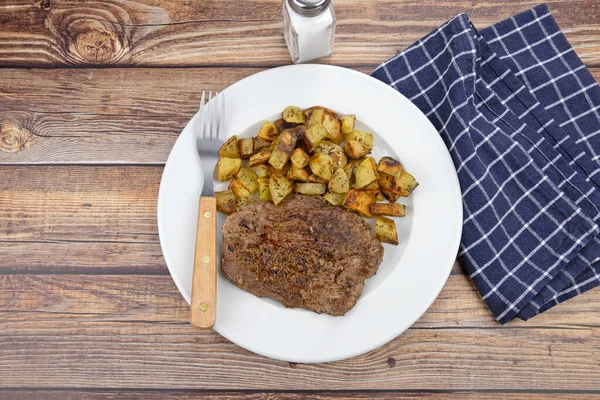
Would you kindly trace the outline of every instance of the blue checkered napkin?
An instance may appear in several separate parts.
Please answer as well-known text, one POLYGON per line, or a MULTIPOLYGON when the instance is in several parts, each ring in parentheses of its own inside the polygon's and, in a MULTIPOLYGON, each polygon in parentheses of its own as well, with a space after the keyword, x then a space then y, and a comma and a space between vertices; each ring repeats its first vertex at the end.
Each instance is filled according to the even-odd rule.
POLYGON ((373 76, 389 84, 410 99, 426 114, 443 138, 455 163, 463 195, 464 219, 462 240, 459 258, 496 318, 503 323, 517 316, 526 319, 600 283, 600 241, 597 221, 600 217, 600 88, 575 54, 545 6, 538 7, 479 32, 473 26, 465 14, 459 15, 375 70, 373 76))

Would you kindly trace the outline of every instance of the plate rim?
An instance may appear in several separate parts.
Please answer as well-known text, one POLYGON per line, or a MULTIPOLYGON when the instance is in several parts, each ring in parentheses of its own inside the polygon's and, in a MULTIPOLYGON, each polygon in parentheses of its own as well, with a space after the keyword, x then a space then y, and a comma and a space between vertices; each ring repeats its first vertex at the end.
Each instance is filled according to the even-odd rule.
MULTIPOLYGON (((445 273, 433 296, 418 311, 407 327, 395 330, 387 335, 381 335, 381 340, 374 340, 369 346, 360 346, 355 350, 348 350, 343 357, 335 356, 321 357, 317 360, 311 357, 301 357, 293 358, 282 356, 264 349, 257 349, 254 345, 233 339, 227 334, 215 329, 217 333, 233 343, 253 353, 273 359, 289 362, 310 363, 319 363, 337 361, 352 358, 372 351, 388 343, 409 329, 431 306, 438 297, 448 280, 457 257, 453 257, 445 269, 445 273)), ((271 74, 284 69, 325 69, 349 73, 369 81, 373 84, 377 85, 403 100, 415 112, 421 115, 424 121, 434 132, 438 133, 436 129, 431 122, 416 105, 395 89, 371 76, 351 69, 338 66, 322 64, 300 64, 298 65, 289 65, 267 69, 245 77, 225 88, 222 92, 226 93, 247 80, 254 79, 258 76, 271 74)), ((164 207, 164 197, 163 193, 166 189, 164 183, 167 167, 172 156, 174 156, 173 149, 183 133, 194 120, 196 112, 190 118, 177 138, 169 153, 160 182, 157 205, 157 220, 159 240, 163 256, 171 277, 182 297, 189 303, 188 298, 184 295, 183 284, 176 276, 173 269, 170 265, 168 253, 163 239, 165 227, 161 222, 162 211, 164 207)), ((461 188, 455 168, 453 168, 452 179, 458 198, 456 210, 447 210, 455 215, 455 230, 451 246, 457 255, 461 239, 463 214, 461 188)), ((446 145, 442 143, 445 149, 444 156, 454 165, 446 145)), ((443 142, 441 136, 436 137, 443 142)))

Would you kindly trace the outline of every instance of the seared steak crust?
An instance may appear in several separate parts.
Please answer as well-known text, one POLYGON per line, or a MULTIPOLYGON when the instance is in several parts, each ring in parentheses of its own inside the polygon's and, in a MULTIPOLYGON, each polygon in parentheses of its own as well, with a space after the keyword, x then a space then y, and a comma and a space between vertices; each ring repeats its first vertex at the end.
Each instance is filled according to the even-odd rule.
POLYGON ((235 285, 257 296, 275 299, 288 307, 298 307, 335 316, 343 315, 355 305, 363 289, 365 280, 375 274, 383 258, 384 251, 381 244, 372 234, 369 225, 358 215, 330 204, 316 197, 301 195, 291 195, 277 206, 267 202, 256 202, 227 217, 223 230, 222 260, 221 265, 223 274, 235 285))

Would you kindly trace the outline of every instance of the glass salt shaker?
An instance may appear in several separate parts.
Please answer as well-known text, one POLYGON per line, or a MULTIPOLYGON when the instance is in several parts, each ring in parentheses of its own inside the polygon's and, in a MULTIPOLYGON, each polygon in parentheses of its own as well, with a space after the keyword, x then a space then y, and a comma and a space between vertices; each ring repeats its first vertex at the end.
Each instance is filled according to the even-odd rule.
POLYGON ((283 0, 284 32, 285 40, 291 56, 294 63, 301 63, 330 55, 333 50, 334 37, 336 20, 331 0, 283 0))

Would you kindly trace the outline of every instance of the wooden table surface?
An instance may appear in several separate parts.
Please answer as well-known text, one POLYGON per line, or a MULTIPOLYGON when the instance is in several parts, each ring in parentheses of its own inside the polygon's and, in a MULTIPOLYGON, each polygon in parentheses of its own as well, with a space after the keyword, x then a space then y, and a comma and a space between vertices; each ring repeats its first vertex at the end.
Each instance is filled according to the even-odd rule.
MULTIPOLYGON (((169 276, 160 248, 156 222, 157 193, 165 159, 184 125, 196 110, 201 90, 218 90, 261 70, 291 63, 281 35, 281 5, 279 0, 120 0, 98 1, 58 0, 1 0, 0 11, 0 399, 46 398, 53 399, 141 398, 286 399, 404 398, 495 399, 591 398, 600 393, 600 290, 591 291, 527 322, 496 323, 460 267, 456 265, 444 289, 429 311, 404 334, 373 352, 342 362, 306 365, 274 361, 243 350, 212 331, 199 331, 188 324, 188 308, 169 276)), ((413 0, 335 0, 338 23, 335 54, 322 62, 354 68, 365 73, 458 13, 466 10, 479 28, 535 6, 539 0, 455 1, 413 0)), ((548 4, 560 26, 596 79, 600 79, 600 0, 555 0, 548 4)))

